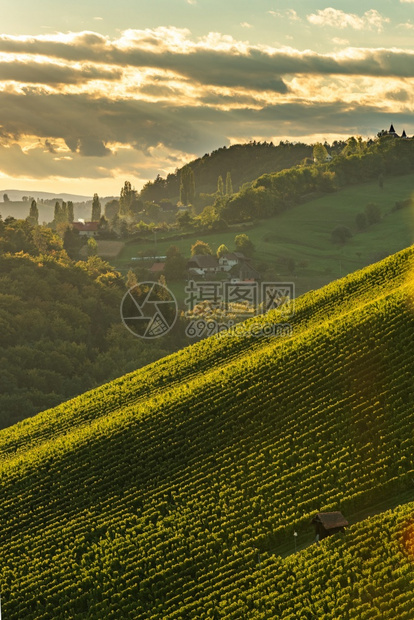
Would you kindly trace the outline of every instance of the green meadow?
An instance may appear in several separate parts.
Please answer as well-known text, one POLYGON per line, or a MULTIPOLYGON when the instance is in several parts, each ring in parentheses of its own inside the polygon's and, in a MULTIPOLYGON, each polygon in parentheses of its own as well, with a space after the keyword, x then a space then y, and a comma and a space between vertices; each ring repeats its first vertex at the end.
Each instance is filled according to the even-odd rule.
POLYGON ((407 199, 414 194, 414 179, 413 174, 386 179, 382 190, 377 182, 355 185, 296 206, 279 215, 250 226, 242 225, 232 227, 231 231, 207 234, 195 233, 178 239, 172 234, 161 237, 159 232, 157 241, 127 243, 114 265, 124 273, 132 266, 136 266, 139 261, 131 261, 132 257, 139 256, 139 252, 152 252, 158 256, 164 255, 171 244, 176 245, 185 256, 189 256, 191 245, 199 238, 207 241, 214 252, 223 243, 234 250, 234 236, 245 231, 255 246, 254 260, 257 265, 275 271, 272 275, 293 279, 299 294, 314 289, 408 246, 414 241, 414 214, 410 208, 392 212, 395 202, 407 199), (370 226, 365 232, 356 231, 355 216, 363 211, 368 203, 376 203, 381 208, 382 222, 370 226), (343 245, 332 243, 331 233, 337 226, 346 226, 352 230, 354 236, 343 245), (295 259, 295 270, 290 274, 280 263, 283 258, 295 259))

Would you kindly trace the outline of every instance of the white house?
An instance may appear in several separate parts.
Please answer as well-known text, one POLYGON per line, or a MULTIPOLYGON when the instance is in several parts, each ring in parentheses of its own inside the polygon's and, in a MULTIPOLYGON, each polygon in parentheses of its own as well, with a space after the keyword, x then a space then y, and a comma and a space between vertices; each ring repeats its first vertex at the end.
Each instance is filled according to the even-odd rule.
POLYGON ((238 252, 234 252, 232 253, 228 253, 221 256, 218 260, 220 271, 224 271, 226 272, 231 270, 235 266, 240 264, 245 258, 243 254, 238 252))

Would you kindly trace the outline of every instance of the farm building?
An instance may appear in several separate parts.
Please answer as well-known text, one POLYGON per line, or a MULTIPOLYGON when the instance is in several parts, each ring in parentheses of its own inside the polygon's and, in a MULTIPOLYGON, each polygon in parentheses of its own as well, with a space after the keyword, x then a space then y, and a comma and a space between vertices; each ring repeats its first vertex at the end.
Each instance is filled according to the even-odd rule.
POLYGON ((340 511, 336 512, 331 512, 319 513, 313 518, 311 523, 315 526, 316 542, 338 532, 342 532, 347 525, 348 527, 348 522, 340 511))
POLYGON ((94 221, 95 222, 87 222, 80 221, 72 223, 72 228, 79 231, 79 235, 83 236, 92 237, 96 236, 99 231, 99 223, 94 221))

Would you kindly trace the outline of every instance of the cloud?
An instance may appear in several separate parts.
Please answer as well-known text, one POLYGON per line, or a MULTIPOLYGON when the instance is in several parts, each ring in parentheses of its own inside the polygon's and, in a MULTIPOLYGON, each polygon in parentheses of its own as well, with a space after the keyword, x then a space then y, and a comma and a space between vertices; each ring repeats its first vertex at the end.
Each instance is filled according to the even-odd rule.
MULTIPOLYGON (((187 29, 159 28, 143 30, 128 30, 113 38, 91 32, 30 36, 0 36, 0 174, 30 175, 34 178, 89 178, 109 179, 130 174, 135 178, 144 179, 173 170, 194 156, 230 143, 235 137, 248 142, 252 137, 294 139, 308 135, 345 136, 352 134, 374 134, 388 124, 389 113, 411 133, 414 104, 414 51, 394 48, 348 48, 327 54, 252 44, 218 33, 194 39, 187 29)), ((284 12, 285 19, 295 19, 295 13, 284 12)), ((348 41, 337 38, 334 42, 343 47, 348 41)))
POLYGON ((240 22, 240 26, 244 28, 251 29, 249 28, 253 28, 253 27, 250 23, 246 22, 242 22, 241 24, 240 22))
POLYGON ((84 62, 112 64, 121 67, 127 66, 152 68, 175 72, 188 79, 194 80, 198 83, 228 87, 241 86, 248 88, 267 88, 276 92, 286 92, 286 86, 271 66, 264 75, 263 70, 269 57, 261 52, 259 48, 252 47, 216 33, 212 33, 195 43, 188 39, 188 31, 184 29, 168 28, 160 28, 153 30, 126 30, 120 39, 112 42, 98 34, 89 32, 61 36, 17 37, 0 36, 0 52, 58 58, 70 62, 84 62))
POLYGON ((386 92, 385 96, 389 99, 401 102, 407 102, 410 100, 410 96, 409 92, 405 89, 398 89, 398 90, 386 92))
POLYGON ((270 10, 267 13, 271 15, 272 17, 280 19, 286 19, 292 22, 295 22, 302 21, 298 14, 297 13, 294 9, 288 9, 284 11, 280 11, 270 10))
MULTIPOLYGON (((63 179, 91 179, 90 187, 102 194, 101 187, 108 188, 107 179, 113 179, 113 190, 105 190, 116 193, 127 177, 139 187, 148 179, 153 179, 159 173, 165 176, 196 156, 230 143, 231 137, 237 137, 237 141, 249 141, 253 136, 262 139, 302 139, 307 136, 324 135, 328 140, 351 135, 375 135, 378 130, 389 125, 390 108, 335 101, 329 103, 321 102, 294 101, 253 109, 248 100, 243 102, 244 108, 226 110, 199 106, 169 108, 133 102, 92 101, 85 96, 73 98, 38 95, 38 100, 31 94, 24 103, 16 99, 27 99, 12 95, 6 101, 8 113, 4 121, 7 127, 16 129, 23 124, 23 113, 27 116, 24 123, 24 131, 33 130, 33 135, 20 140, 29 146, 25 149, 10 138, 8 146, 0 146, 0 174, 29 179, 60 179, 58 187, 64 187, 63 179), (45 140, 39 141, 37 136, 44 131, 55 135, 47 140, 53 145, 50 149, 45 140), (41 109, 50 122, 43 124, 39 114, 41 109), (65 136, 66 144, 59 139, 61 135, 65 136), (84 134, 80 139, 70 137, 84 134)), ((407 112, 398 115, 398 123, 412 133, 412 115, 407 112)), ((394 97, 401 99, 405 96, 396 92, 394 97)))
MULTIPOLYGON (((86 32, 67 35, 46 35, 35 37, 12 37, 4 35, 0 38, 0 53, 12 54, 14 61, 27 62, 27 54, 33 58, 54 59, 67 63, 75 75, 74 64, 82 66, 75 71, 84 71, 87 79, 100 79, 99 72, 106 72, 111 65, 118 71, 134 68, 141 71, 145 69, 168 72, 196 84, 271 90, 277 93, 286 93, 288 89, 282 75, 294 73, 354 74, 359 75, 395 75, 410 77, 414 75, 414 52, 407 50, 381 48, 375 49, 351 48, 340 54, 321 54, 308 50, 302 52, 289 48, 280 49, 257 45, 250 45, 213 32, 197 41, 191 41, 188 30, 172 28, 159 28, 154 30, 131 30, 124 32, 118 40, 112 40, 96 33, 86 32), (95 67, 96 74, 88 78, 87 71, 92 71, 91 67, 95 67)), ((51 75, 54 69, 51 65, 51 75)))
POLYGON ((385 24, 390 22, 390 19, 382 16, 377 10, 373 9, 367 11, 361 16, 354 14, 344 12, 344 11, 329 7, 324 9, 319 9, 316 14, 311 14, 307 16, 307 20, 314 25, 322 26, 326 26, 339 29, 344 29, 348 27, 357 30, 376 30, 380 33, 383 29, 385 24))
POLYGON ((337 37, 334 37, 331 41, 337 45, 345 46, 343 45, 349 45, 349 41, 346 39, 341 38, 337 37))
POLYGON ((84 65, 80 67, 67 66, 50 62, 39 62, 27 61, 0 62, 0 81, 12 81, 21 82, 27 84, 47 84, 51 85, 62 84, 78 84, 82 82, 87 82, 91 80, 120 80, 123 71, 119 68, 112 68, 106 69, 100 66, 92 65, 84 65))

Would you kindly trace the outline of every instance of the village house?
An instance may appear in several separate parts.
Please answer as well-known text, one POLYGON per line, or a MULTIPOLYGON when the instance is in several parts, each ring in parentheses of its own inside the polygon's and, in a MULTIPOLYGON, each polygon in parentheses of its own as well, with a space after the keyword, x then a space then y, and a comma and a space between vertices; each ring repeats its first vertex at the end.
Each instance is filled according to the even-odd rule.
POLYGON ((226 273, 229 279, 233 281, 244 281, 248 280, 253 281, 260 279, 260 274, 253 266, 248 258, 244 254, 237 252, 225 254, 218 259, 214 256, 210 255, 198 255, 194 256, 188 261, 187 266, 190 275, 196 275, 205 277, 207 275, 215 275, 219 273, 226 273))
POLYGON ((73 230, 78 230, 80 236, 94 237, 98 234, 99 222, 85 222, 79 221, 73 223, 72 226, 73 230))
POLYGON ((228 253, 224 254, 218 259, 218 263, 221 271, 225 271, 226 272, 231 270, 234 266, 238 265, 242 261, 246 259, 242 253, 237 252, 228 253))
POLYGON ((187 267, 190 273, 202 276, 209 274, 215 274, 220 271, 218 259, 210 254, 203 255, 196 255, 192 257, 187 263, 187 267))

